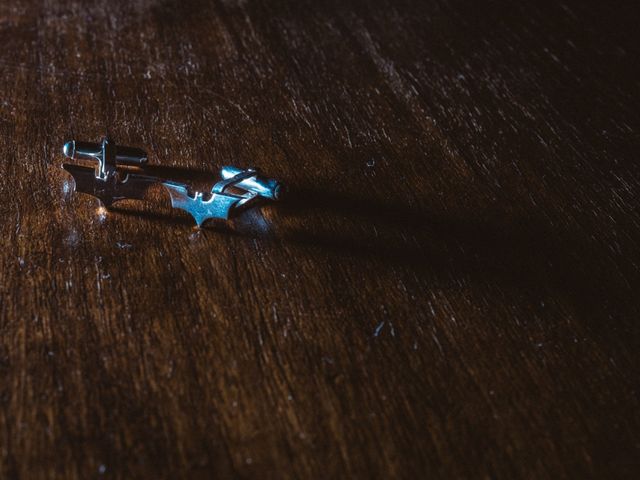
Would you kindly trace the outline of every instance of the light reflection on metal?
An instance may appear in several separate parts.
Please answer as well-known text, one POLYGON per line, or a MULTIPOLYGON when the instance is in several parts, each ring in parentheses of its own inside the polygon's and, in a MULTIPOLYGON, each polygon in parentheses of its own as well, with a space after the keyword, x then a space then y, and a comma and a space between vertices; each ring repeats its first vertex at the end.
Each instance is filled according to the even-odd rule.
POLYGON ((191 192, 186 184, 168 181, 162 183, 171 196, 172 206, 186 211, 191 214, 199 227, 208 219, 228 219, 240 211, 262 198, 275 199, 279 198, 281 190, 280 184, 276 180, 261 177, 255 169, 244 170, 234 167, 226 166, 221 169, 222 180, 216 183, 212 188, 210 193, 197 192, 191 192))
POLYGON ((192 192, 187 184, 181 183, 152 176, 129 172, 118 168, 119 165, 142 166, 148 161, 146 151, 137 148, 117 146, 105 137, 100 144, 71 141, 64 144, 63 151, 65 156, 72 159, 96 161, 98 165, 93 168, 74 164, 63 163, 63 168, 72 175, 75 181, 75 191, 91 195, 99 199, 103 205, 98 211, 99 222, 105 221, 107 208, 117 201, 128 199, 144 200, 147 190, 154 184, 162 184, 170 195, 172 206, 190 213, 199 227, 209 219, 227 219, 261 199, 278 200, 282 193, 282 186, 275 180, 261 176, 257 170, 225 166, 220 169, 221 180, 214 184, 210 192, 192 192))
POLYGON ((63 168, 72 175, 75 181, 75 190, 98 198, 107 208, 117 201, 127 199, 143 199, 146 191, 150 186, 158 182, 155 178, 137 174, 121 172, 117 169, 117 164, 137 166, 145 164, 147 160, 147 154, 142 150, 134 148, 116 146, 106 138, 99 144, 72 141, 65 144, 63 148, 63 152, 67 158, 98 161, 97 168, 92 168, 74 164, 63 164, 63 168))

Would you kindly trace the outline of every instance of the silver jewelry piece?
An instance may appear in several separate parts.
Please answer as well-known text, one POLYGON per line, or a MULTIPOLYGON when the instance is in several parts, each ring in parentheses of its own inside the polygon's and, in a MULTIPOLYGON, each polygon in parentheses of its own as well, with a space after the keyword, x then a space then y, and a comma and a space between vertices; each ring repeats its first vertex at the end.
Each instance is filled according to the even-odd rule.
POLYGON ((75 190, 96 197, 108 208, 115 202, 126 199, 144 199, 147 189, 157 183, 162 184, 170 194, 172 207, 181 209, 191 214, 199 227, 207 220, 212 218, 227 219, 261 199, 278 200, 282 192, 282 186, 276 180, 263 177, 254 169, 245 170, 230 166, 221 167, 220 174, 223 179, 216 183, 208 193, 192 192, 187 184, 136 173, 132 173, 118 169, 118 165, 141 166, 147 163, 147 153, 139 148, 117 146, 106 138, 99 144, 71 141, 64 144, 63 151, 65 156, 72 159, 98 161, 95 168, 65 163, 62 167, 72 175, 75 181, 75 190))
POLYGON ((146 190, 159 180, 152 177, 118 171, 117 165, 141 166, 147 162, 147 155, 145 151, 131 147, 117 146, 105 137, 100 144, 71 141, 64 144, 63 151, 65 156, 72 159, 98 161, 97 167, 93 168, 72 164, 63 163, 63 168, 71 174, 75 181, 75 190, 96 197, 107 207, 118 201, 126 199, 143 199, 146 190))
POLYGON ((280 197, 282 188, 278 181, 260 176, 257 170, 253 169, 244 170, 234 167, 226 166, 221 168, 220 172, 222 179, 213 186, 210 193, 196 192, 191 193, 186 184, 169 181, 161 182, 170 194, 173 207, 187 211, 195 220, 197 225, 201 226, 206 220, 214 218, 227 219, 254 203, 261 198, 276 200, 280 197))

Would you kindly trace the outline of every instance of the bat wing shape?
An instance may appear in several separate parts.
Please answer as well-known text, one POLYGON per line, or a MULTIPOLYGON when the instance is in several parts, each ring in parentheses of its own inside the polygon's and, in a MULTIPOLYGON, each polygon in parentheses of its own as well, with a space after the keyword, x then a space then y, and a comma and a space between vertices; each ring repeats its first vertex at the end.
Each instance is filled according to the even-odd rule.
POLYGON ((192 215, 199 227, 208 219, 213 218, 228 219, 235 208, 245 199, 239 196, 222 193, 212 193, 211 198, 205 201, 201 192, 197 192, 190 196, 187 186, 179 183, 166 181, 162 183, 169 193, 171 198, 172 207, 182 209, 192 215))
POLYGON ((125 175, 121 181, 115 176, 111 176, 104 180, 96 178, 94 169, 92 168, 69 164, 63 164, 63 168, 72 175, 75 181, 75 190, 84 193, 97 197, 107 207, 118 201, 126 199, 143 199, 148 188, 158 181, 154 178, 141 175, 131 174, 125 175))

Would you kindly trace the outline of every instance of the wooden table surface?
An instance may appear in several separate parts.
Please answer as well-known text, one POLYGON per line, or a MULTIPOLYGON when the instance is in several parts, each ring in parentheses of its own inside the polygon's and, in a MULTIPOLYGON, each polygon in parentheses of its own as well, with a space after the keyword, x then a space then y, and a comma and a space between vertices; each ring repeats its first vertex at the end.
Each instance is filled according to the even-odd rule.
POLYGON ((0 5, 0 478, 521 478, 637 478, 640 474, 640 326, 639 98, 637 12, 633 5, 612 7, 606 2, 506 2, 417 1, 104 0, 20 0, 0 5), (61 145, 68 139, 96 141, 108 133, 121 144, 145 148, 159 172, 210 187, 221 165, 255 166, 290 187, 287 198, 201 230, 158 189, 144 202, 128 201, 105 213, 94 198, 73 192, 73 181, 62 169, 61 145))

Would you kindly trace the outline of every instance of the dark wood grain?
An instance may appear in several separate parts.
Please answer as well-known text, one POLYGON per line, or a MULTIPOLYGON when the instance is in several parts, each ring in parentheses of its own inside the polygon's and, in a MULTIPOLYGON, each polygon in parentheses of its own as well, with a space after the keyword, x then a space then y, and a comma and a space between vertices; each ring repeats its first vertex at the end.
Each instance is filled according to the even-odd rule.
POLYGON ((56 478, 637 478, 640 474, 639 343, 640 231, 639 104, 637 7, 593 2, 522 2, 400 1, 118 0, 86 2, 24 0, 0 4, 0 478, 56 478), (153 164, 197 183, 211 184, 220 165, 256 166, 289 185, 289 198, 200 230, 158 190, 148 202, 126 202, 105 214, 93 198, 71 192, 71 178, 61 169, 63 140, 99 140, 107 131, 122 144, 147 148, 153 164))

